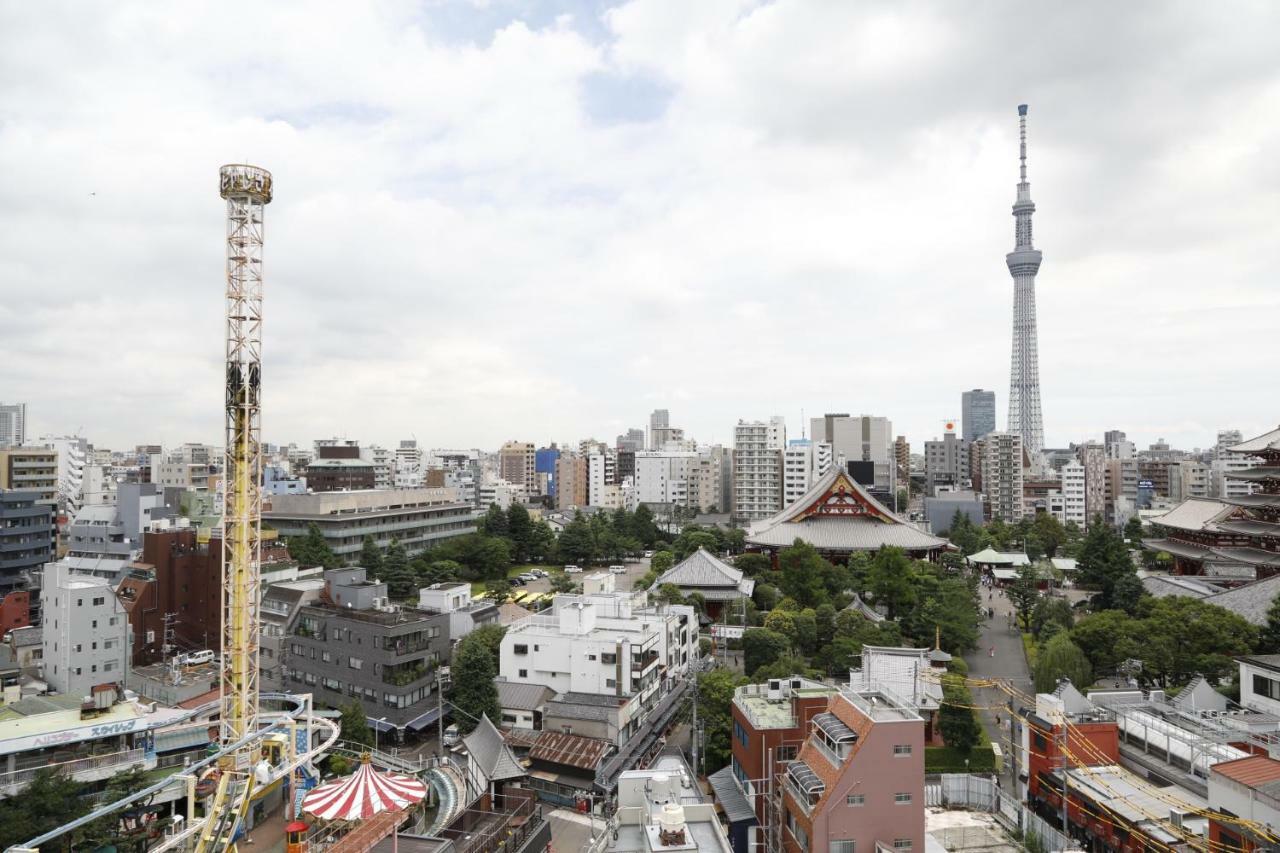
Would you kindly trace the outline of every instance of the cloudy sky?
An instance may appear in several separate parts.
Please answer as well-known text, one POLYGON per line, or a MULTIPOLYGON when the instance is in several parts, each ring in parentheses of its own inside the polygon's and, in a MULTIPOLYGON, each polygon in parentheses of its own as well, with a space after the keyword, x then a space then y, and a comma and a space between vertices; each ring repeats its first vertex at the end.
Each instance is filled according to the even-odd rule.
POLYGON ((26 400, 37 433, 79 430, 100 446, 221 440, 223 205, 216 188, 219 164, 250 161, 274 172, 277 195, 266 216, 265 439, 282 443, 338 434, 386 445, 413 435, 426 446, 496 446, 508 437, 539 442, 613 436, 660 406, 700 441, 731 441, 734 421, 783 413, 798 436, 801 411, 885 414, 915 444, 938 434, 968 387, 995 388, 1002 427, 1007 403, 1012 287, 1003 256, 1012 248, 1018 102, 1030 103, 1030 174, 1043 264, 1037 285, 1042 392, 1047 444, 1063 445, 1121 427, 1142 445, 1162 436, 1186 447, 1210 445, 1218 427, 1260 432, 1280 421, 1275 324, 1280 306, 1280 5, 1257 3, 851 3, 832 0, 640 0, 619 4, 558 0, 408 3, 10 3, 0 6, 0 401, 26 400))

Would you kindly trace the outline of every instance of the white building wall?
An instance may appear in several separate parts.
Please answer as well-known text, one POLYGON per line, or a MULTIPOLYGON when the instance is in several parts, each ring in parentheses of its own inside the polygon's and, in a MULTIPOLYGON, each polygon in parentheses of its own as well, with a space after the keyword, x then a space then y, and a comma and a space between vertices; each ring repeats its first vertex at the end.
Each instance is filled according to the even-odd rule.
POLYGON ((733 476, 734 516, 741 520, 749 521, 767 518, 783 508, 783 456, 786 446, 785 418, 775 415, 768 421, 739 421, 735 428, 733 476))
POLYGON ((1076 459, 1063 466, 1061 473, 1062 483, 1062 515, 1060 520, 1064 523, 1073 522, 1083 529, 1086 522, 1086 478, 1084 466, 1076 459))
POLYGON ((94 685, 125 680, 128 655, 128 617, 107 581, 96 577, 71 573, 60 563, 46 564, 41 592, 44 677, 51 689, 70 696, 87 696, 94 685))
POLYGON ((690 482, 691 474, 698 461, 698 453, 690 451, 661 451, 639 451, 635 455, 635 467, 634 484, 637 502, 652 504, 675 504, 688 507, 690 500, 690 482))

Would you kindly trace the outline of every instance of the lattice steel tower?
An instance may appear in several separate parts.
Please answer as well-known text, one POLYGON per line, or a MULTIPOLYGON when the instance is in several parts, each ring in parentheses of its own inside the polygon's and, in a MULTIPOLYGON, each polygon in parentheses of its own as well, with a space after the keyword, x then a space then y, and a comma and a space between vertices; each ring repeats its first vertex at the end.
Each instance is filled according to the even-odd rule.
POLYGON ((1020 133, 1020 181, 1017 187, 1017 197, 1012 209, 1015 220, 1015 250, 1006 256, 1006 262, 1015 286, 1008 426, 1008 432, 1021 434, 1024 449, 1033 455, 1040 453, 1044 446, 1038 366, 1038 352, 1035 295, 1035 279, 1043 255, 1033 247, 1032 220, 1035 206, 1031 199, 1026 164, 1026 118, 1028 107, 1024 104, 1018 106, 1020 133))
MULTIPOLYGON (((259 707, 259 628, 262 453, 260 443, 260 400, 263 279, 262 263, 264 207, 272 200, 272 178, 270 172, 252 165, 224 165, 220 171, 221 195, 227 203, 226 272, 226 386, 225 393, 226 439, 223 498, 221 721, 221 739, 226 745, 257 731, 259 707)), ((257 763, 259 747, 254 746, 236 755, 235 766, 246 770, 257 763)))

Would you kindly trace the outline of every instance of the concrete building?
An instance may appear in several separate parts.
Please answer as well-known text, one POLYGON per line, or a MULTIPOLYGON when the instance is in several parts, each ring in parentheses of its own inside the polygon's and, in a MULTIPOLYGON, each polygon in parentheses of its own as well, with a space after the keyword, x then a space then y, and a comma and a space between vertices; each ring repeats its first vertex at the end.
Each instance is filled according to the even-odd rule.
POLYGON ((1107 479, 1105 447, 1094 441, 1088 441, 1077 448, 1078 459, 1084 467, 1085 479, 1085 502, 1086 524, 1092 523, 1095 517, 1106 518, 1106 495, 1107 479))
POLYGON ((374 490, 376 480, 373 463, 357 458, 319 458, 312 461, 306 468, 306 479, 310 490, 317 493, 374 490))
POLYGON ((672 443, 678 443, 684 441, 684 433, 683 429, 671 427, 669 413, 667 409, 656 409, 650 415, 647 450, 662 450, 672 443))
POLYGON ((1220 850, 1256 850, 1273 848, 1280 840, 1280 761, 1267 755, 1255 755, 1211 766, 1208 784, 1208 801, 1213 813, 1210 817, 1209 842, 1220 850))
POLYGON ((626 434, 621 434, 617 437, 615 446, 617 450, 635 452, 647 449, 646 445, 645 432, 643 429, 633 428, 629 428, 626 434))
POLYGON ((946 432, 941 440, 926 441, 924 445, 926 469, 926 496, 935 496, 940 486, 958 489, 966 487, 969 483, 969 444, 967 440, 957 437, 954 432, 946 432))
POLYGON ((1168 497, 1174 501, 1183 501, 1193 498, 1208 497, 1210 482, 1210 468, 1203 463, 1192 460, 1181 460, 1168 466, 1168 497))
POLYGON ((416 440, 401 440, 398 447, 395 451, 393 463, 393 487, 401 489, 408 488, 417 488, 423 485, 425 468, 423 450, 419 448, 416 440))
POLYGON ((711 802, 704 800, 691 771, 678 756, 662 755, 648 769, 623 771, 618 780, 617 807, 617 827, 608 849, 614 853, 653 853, 657 851, 697 850, 706 853, 730 853, 734 850, 711 802))
POLYGON ((74 517, 82 504, 84 473, 89 447, 87 440, 78 436, 42 436, 33 446, 51 449, 57 453, 57 498, 59 506, 69 517, 74 517))
POLYGON ((280 465, 269 464, 264 467, 262 489, 264 495, 295 494, 304 494, 308 491, 306 477, 292 477, 284 467, 280 465))
POLYGON ((7 404, 0 402, 0 449, 14 447, 20 447, 26 443, 26 437, 27 407, 25 403, 7 404))
POLYGON ((691 483, 697 466, 698 454, 692 451, 664 450, 638 451, 634 457, 634 484, 637 502, 654 506, 690 506, 691 483))
MULTIPOLYGON (((900 488, 910 488, 911 478, 911 458, 910 445, 905 436, 900 435, 895 439, 894 451, 897 467, 896 478, 900 488)), ((901 511, 905 511, 907 507, 897 507, 901 511)))
POLYGON ((31 584, 32 574, 54 558, 56 530, 52 504, 44 500, 45 492, 0 489, 0 595, 6 595, 13 590, 26 587, 31 584))
MULTIPOLYGON (((588 484, 587 503, 593 506, 608 506, 609 502, 604 496, 607 487, 618 485, 616 451, 606 447, 598 447, 587 456, 588 484)), ((617 506, 617 495, 611 495, 612 505, 617 506)))
POLYGON ((287 660, 289 649, 289 637, 294 633, 302 607, 318 603, 325 586, 323 577, 309 577, 271 583, 265 586, 260 610, 261 624, 259 645, 261 689, 268 692, 286 692, 290 687, 284 674, 283 663, 287 660))
POLYGON ((1107 459, 1124 460, 1134 459, 1136 455, 1136 447, 1133 441, 1128 440, 1125 433, 1120 430, 1109 430, 1104 433, 1104 444, 1107 459))
POLYGON ((45 680, 54 691, 74 696, 89 696, 94 686, 123 680, 126 676, 129 630, 127 613, 108 582, 100 578, 71 573, 59 563, 50 563, 45 569, 41 587, 41 604, 43 624, 42 641, 45 680))
POLYGON ((492 601, 472 599, 470 583, 434 583, 419 590, 418 610, 425 612, 449 615, 449 638, 455 643, 476 629, 485 625, 499 623, 499 608, 492 601))
POLYGON ((962 392, 962 401, 961 438, 967 442, 972 442, 996 430, 996 401, 994 392, 980 389, 962 392))
POLYGON ((1259 490, 1258 484, 1247 480, 1237 479, 1234 475, 1261 464, 1259 459, 1246 454, 1232 452, 1231 448, 1244 442, 1241 431, 1237 430, 1222 430, 1217 432, 1217 440, 1213 449, 1210 471, 1209 496, 1218 498, 1233 499, 1250 496, 1259 490))
MULTIPOLYGON (((373 466, 374 474, 374 489, 387 489, 396 487, 395 474, 396 470, 395 459, 391 451, 378 445, 371 445, 361 448, 360 458, 368 462, 373 466)), ((424 485, 420 478, 419 482, 412 484, 416 487, 424 485)))
POLYGON ((539 479, 540 486, 544 485, 542 493, 551 499, 552 506, 557 498, 556 475, 556 467, 561 451, 554 443, 550 447, 540 448, 535 452, 535 469, 539 479))
POLYGON ((15 447, 0 451, 0 489, 13 489, 39 492, 39 500, 56 504, 58 492, 58 470, 57 451, 50 448, 26 447, 15 447))
POLYGON ((327 542, 341 559, 351 563, 357 559, 366 536, 371 536, 379 547, 386 549, 395 538, 411 557, 446 539, 476 532, 473 506, 458 499, 457 493, 450 489, 407 489, 317 493, 302 495, 280 495, 264 498, 263 521, 278 531, 281 538, 306 535, 310 524, 316 524, 327 542))
POLYGON ((557 485, 556 508, 562 510, 589 505, 588 496, 588 464, 586 458, 578 454, 562 451, 556 462, 556 481, 557 485))
POLYGON ((498 455, 498 473, 501 478, 513 484, 521 486, 525 489, 525 494, 531 497, 539 494, 539 486, 536 461, 536 446, 528 442, 508 441, 500 449, 498 455))
POLYGON ((450 657, 449 615, 403 608, 389 603, 386 584, 369 580, 361 567, 325 571, 325 599, 301 607, 281 670, 294 692, 314 692, 317 701, 335 708, 359 701, 371 726, 385 733, 403 734, 406 729, 420 731, 435 722, 438 716, 436 669, 450 657))
POLYGON ((1086 527, 1087 520, 1086 501, 1087 490, 1086 483, 1086 471, 1084 466, 1079 460, 1073 460, 1061 469, 1061 515, 1059 519, 1063 524, 1074 523, 1082 530, 1086 527))
POLYGON ((847 414, 828 414, 810 419, 810 436, 813 441, 830 443, 836 465, 847 466, 851 463, 868 462, 873 463, 874 483, 865 483, 883 494, 895 495, 897 487, 897 461, 891 421, 887 418, 864 415, 853 417, 847 414))
POLYGON ((930 531, 939 534, 950 530, 956 512, 962 513, 976 526, 981 526, 985 523, 982 500, 974 491, 956 490, 943 492, 931 497, 927 495, 924 499, 924 512, 930 531))
POLYGON ((1013 524, 1022 518, 1024 509, 1023 488, 1025 458, 1021 435, 1008 432, 994 432, 981 439, 982 490, 987 499, 987 513, 990 518, 999 518, 1013 524))
POLYGON ((807 439, 794 439, 787 445, 783 457, 783 507, 789 506, 806 494, 813 483, 826 474, 834 463, 831 444, 826 442, 817 442, 807 439))
POLYGON ((785 419, 781 416, 774 416, 768 421, 739 421, 735 428, 733 475, 733 506, 731 511, 734 518, 741 521, 753 521, 768 518, 783 509, 783 455, 786 445, 785 419))

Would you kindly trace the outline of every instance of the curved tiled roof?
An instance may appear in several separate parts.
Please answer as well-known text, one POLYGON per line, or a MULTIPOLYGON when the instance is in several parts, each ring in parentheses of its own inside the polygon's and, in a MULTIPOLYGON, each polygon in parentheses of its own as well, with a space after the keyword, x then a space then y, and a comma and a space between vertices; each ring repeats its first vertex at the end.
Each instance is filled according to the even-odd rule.
POLYGON ((1244 453, 1257 453, 1263 451, 1280 449, 1280 426, 1278 428, 1269 432, 1228 448, 1229 452, 1244 453))
POLYGON ((755 581, 744 577, 742 572, 700 547, 693 553, 667 571, 656 580, 655 587, 669 583, 681 587, 722 587, 737 591, 743 595, 751 595, 755 581))

